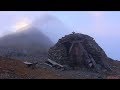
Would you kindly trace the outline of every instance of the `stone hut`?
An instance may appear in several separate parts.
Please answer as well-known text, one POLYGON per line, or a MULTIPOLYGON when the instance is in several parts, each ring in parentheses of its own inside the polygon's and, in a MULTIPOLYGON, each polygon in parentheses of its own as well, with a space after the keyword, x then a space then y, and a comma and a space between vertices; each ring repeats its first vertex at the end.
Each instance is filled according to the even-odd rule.
POLYGON ((79 33, 72 32, 74 33, 67 35, 66 35, 60 39, 58 41, 54 46, 49 49, 48 54, 48 58, 62 65, 66 65, 74 69, 77 68, 87 68, 93 70, 99 71, 104 69, 109 70, 110 70, 109 65, 107 63, 108 58, 103 49, 98 45, 94 39, 95 38, 90 37, 90 36, 79 33))

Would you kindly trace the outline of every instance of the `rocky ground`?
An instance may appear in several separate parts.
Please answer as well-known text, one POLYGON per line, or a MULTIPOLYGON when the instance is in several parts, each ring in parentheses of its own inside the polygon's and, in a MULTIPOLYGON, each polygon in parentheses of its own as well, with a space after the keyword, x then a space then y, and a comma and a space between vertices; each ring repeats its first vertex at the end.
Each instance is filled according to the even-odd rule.
POLYGON ((22 61, 9 59, 1 58, 0 59, 0 79, 45 79, 54 78, 52 79, 56 78, 60 78, 62 77, 57 77, 57 76, 53 70, 51 70, 44 68, 39 68, 41 67, 34 69, 28 68, 22 61))
POLYGON ((111 66, 112 70, 112 72, 102 73, 98 73, 86 70, 68 70, 62 71, 58 69, 55 69, 46 65, 43 64, 39 65, 39 67, 33 69, 28 67, 20 60, 16 60, 4 58, 1 57, 0 60, 0 79, 120 79, 120 63, 119 61, 111 60, 109 62, 111 66))

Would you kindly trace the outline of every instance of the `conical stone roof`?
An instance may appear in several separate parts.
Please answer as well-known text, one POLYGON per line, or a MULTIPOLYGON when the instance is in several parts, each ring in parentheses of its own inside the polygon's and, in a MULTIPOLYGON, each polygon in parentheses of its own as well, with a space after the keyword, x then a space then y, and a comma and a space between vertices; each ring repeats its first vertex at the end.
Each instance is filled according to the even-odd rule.
POLYGON ((72 34, 66 35, 60 39, 58 41, 54 46, 49 49, 48 54, 48 58, 58 63, 63 65, 67 65, 74 68, 74 67, 85 68, 100 70, 104 68, 108 69, 109 67, 106 62, 108 59, 108 58, 106 54, 102 48, 98 45, 94 39, 94 38, 91 37, 87 35, 79 33, 75 33, 73 32, 72 34))

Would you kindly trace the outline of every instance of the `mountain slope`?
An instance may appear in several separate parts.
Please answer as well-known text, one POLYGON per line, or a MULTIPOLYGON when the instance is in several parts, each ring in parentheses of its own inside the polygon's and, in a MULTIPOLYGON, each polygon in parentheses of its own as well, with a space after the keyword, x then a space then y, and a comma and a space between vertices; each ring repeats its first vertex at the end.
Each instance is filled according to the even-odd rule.
POLYGON ((50 47, 51 46, 53 45, 52 41, 39 30, 37 28, 31 27, 30 28, 26 28, 28 29, 23 30, 20 32, 13 33, 5 36, 1 38, 0 39, 0 47, 9 48, 14 48, 18 50, 29 50, 33 52, 38 52, 36 51, 43 52, 47 52, 47 51, 50 47))

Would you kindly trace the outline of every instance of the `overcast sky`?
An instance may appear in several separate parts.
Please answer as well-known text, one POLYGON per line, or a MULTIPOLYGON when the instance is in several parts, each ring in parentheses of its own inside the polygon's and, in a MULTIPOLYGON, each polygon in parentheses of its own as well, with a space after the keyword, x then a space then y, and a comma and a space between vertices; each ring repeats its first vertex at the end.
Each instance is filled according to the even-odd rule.
POLYGON ((66 26, 72 29, 76 32, 87 34, 95 38, 96 42, 102 47, 108 56, 114 59, 120 60, 120 54, 119 56, 120 47, 119 49, 120 43, 119 41, 120 37, 120 12, 118 11, 93 11, 95 12, 89 11, 53 11, 46 12, 42 11, 32 11, 34 12, 25 11, 19 12, 21 11, 1 11, 0 14, 0 36, 2 36, 9 33, 13 32, 17 29, 14 28, 18 28, 22 25, 28 24, 40 17, 46 15, 44 14, 49 14, 55 16, 61 20, 66 26))

